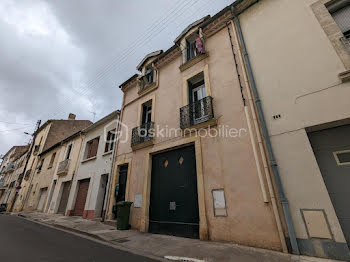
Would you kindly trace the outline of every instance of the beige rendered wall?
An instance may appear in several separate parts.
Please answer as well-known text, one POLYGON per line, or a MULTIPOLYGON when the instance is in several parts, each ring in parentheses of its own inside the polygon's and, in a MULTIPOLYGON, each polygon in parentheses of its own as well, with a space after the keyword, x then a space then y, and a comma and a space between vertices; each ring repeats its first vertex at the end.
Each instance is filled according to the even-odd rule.
MULTIPOLYGON (((58 154, 57 149, 53 149, 40 157, 39 162, 44 158, 44 163, 40 172, 37 170, 34 171, 32 182, 33 187, 24 206, 24 210, 36 210, 39 202, 41 189, 47 188, 47 195, 48 197, 49 189, 50 185, 54 174, 57 168, 58 164, 58 154), (57 151, 52 167, 49 167, 49 162, 50 164, 51 156, 57 151)), ((44 207, 43 212, 45 209, 47 198, 44 203, 44 207)))
POLYGON ((24 172, 24 168, 26 159, 27 153, 26 153, 18 159, 16 161, 16 170, 15 170, 11 179, 11 183, 12 181, 16 181, 13 188, 11 188, 11 193, 10 193, 8 202, 7 211, 10 211, 11 208, 15 197, 16 191, 16 187, 19 185, 17 181, 20 175, 24 172))
POLYGON ((327 36, 317 20, 311 7, 315 0, 263 0, 256 4, 240 15, 241 25, 255 76, 274 150, 281 175, 283 185, 290 203, 290 207, 297 237, 304 239, 308 238, 300 209, 324 209, 335 241, 340 242, 345 242, 344 237, 328 194, 306 133, 305 128, 338 120, 350 118, 350 83, 342 84, 338 75, 346 69, 327 36), (274 121, 272 115, 281 114, 282 118, 274 121))
MULTIPOLYGON (((25 198, 29 198, 28 190, 30 190, 30 186, 33 179, 36 173, 36 169, 38 164, 38 160, 39 158, 37 154, 33 154, 33 150, 31 154, 32 155, 30 155, 26 169, 27 170, 31 169, 31 175, 28 180, 24 179, 23 180, 21 186, 22 187, 19 192, 19 195, 14 206, 14 211, 16 212, 21 211, 21 209, 25 207, 23 206, 24 202, 28 203, 25 198)), ((45 142, 46 139, 51 126, 50 122, 46 127, 41 130, 40 131, 36 136, 34 143, 34 145, 39 145, 41 139, 40 149, 39 147, 38 155, 41 151, 42 152, 45 142)), ((34 184, 32 188, 33 190, 34 188, 34 184)))
MULTIPOLYGON (((179 109, 189 103, 184 100, 185 95, 183 85, 184 80, 206 69, 206 87, 213 97, 214 111, 218 126, 226 125, 230 128, 242 129, 241 138, 213 138, 207 137, 198 139, 199 143, 196 149, 196 155, 203 155, 195 160, 201 162, 204 181, 204 188, 198 188, 199 194, 204 194, 205 216, 210 239, 229 241, 245 245, 281 250, 281 244, 278 234, 270 203, 264 203, 246 120, 238 81, 229 39, 227 28, 224 28, 206 40, 206 48, 209 53, 208 57, 183 72, 178 69, 181 64, 180 56, 168 64, 159 68, 159 87, 154 91, 138 99, 136 86, 128 88, 125 95, 129 104, 123 108, 122 121, 129 129, 123 133, 122 140, 128 133, 128 140, 124 143, 119 143, 117 152, 116 165, 129 162, 129 171, 127 193, 127 200, 134 201, 135 195, 143 194, 146 180, 149 152, 161 147, 165 148, 175 143, 179 144, 187 139, 173 135, 169 137, 155 137, 153 146, 133 151, 130 146, 131 129, 139 125, 139 108, 140 104, 150 99, 155 99, 154 116, 153 122, 161 127, 180 128, 179 109), (227 217, 214 217, 213 207, 212 190, 224 188, 227 207, 227 217), (133 103, 129 102, 136 99, 133 103)), ((130 220, 132 227, 141 229, 142 209, 132 207, 130 220)), ((118 179, 117 168, 115 169, 114 183, 118 179)), ((114 203, 114 197, 111 197, 110 208, 114 203)))
POLYGON ((68 202, 68 210, 73 210, 75 205, 75 201, 78 190, 78 181, 84 179, 90 179, 90 182, 85 207, 85 212, 84 217, 91 219, 101 216, 101 205, 102 199, 100 199, 101 195, 101 179, 102 175, 108 175, 111 173, 112 151, 104 153, 106 140, 105 139, 105 130, 107 132, 116 128, 116 120, 115 119, 104 123, 89 131, 84 134, 84 140, 81 147, 81 153, 79 157, 77 169, 72 185, 71 193, 68 202), (84 160, 84 154, 87 142, 97 137, 100 138, 96 157, 92 158, 88 160, 84 160))
MULTIPOLYGON (((74 172, 75 173, 79 160, 81 149, 83 137, 80 135, 66 142, 57 149, 57 158, 58 164, 65 160, 66 153, 67 151, 67 147, 71 144, 73 145, 70 156, 70 162, 67 174, 57 176, 58 165, 57 165, 53 176, 51 181, 48 195, 52 194, 51 201, 47 202, 45 210, 49 213, 57 213, 59 206, 62 194, 63 188, 63 183, 65 182, 72 181, 74 172), (56 184, 53 182, 56 181, 56 184)), ((67 206, 68 209, 68 203, 67 206)))

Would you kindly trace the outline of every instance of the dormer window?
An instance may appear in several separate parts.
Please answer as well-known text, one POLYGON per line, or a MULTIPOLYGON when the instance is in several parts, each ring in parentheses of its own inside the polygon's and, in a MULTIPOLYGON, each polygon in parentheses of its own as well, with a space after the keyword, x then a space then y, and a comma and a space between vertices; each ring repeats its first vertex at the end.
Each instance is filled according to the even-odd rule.
POLYGON ((141 92, 147 89, 154 87, 156 83, 156 70, 152 67, 154 66, 150 65, 143 69, 144 74, 139 78, 139 92, 141 92))
POLYGON ((161 50, 147 54, 137 67, 137 71, 138 69, 142 74, 137 78, 138 82, 139 90, 138 92, 140 95, 150 91, 157 87, 157 71, 155 67, 154 66, 154 62, 158 56, 162 54, 164 52, 161 50))
POLYGON ((153 83, 154 79, 154 71, 152 67, 147 67, 149 68, 146 68, 145 76, 144 79, 145 85, 149 85, 149 84, 153 83))
POLYGON ((186 62, 187 62, 200 55, 206 53, 203 40, 199 35, 198 33, 195 33, 191 35, 186 39, 186 62))

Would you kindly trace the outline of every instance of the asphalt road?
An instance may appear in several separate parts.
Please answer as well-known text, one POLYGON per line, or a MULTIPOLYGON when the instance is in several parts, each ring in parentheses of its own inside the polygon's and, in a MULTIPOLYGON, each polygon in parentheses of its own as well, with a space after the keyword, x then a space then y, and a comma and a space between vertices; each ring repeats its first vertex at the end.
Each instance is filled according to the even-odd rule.
POLYGON ((0 214, 0 262, 38 262, 42 261, 49 262, 53 261, 76 262, 80 261, 103 262, 119 261, 136 262, 156 262, 154 260, 136 255, 101 244, 79 236, 35 223, 19 217, 0 214))

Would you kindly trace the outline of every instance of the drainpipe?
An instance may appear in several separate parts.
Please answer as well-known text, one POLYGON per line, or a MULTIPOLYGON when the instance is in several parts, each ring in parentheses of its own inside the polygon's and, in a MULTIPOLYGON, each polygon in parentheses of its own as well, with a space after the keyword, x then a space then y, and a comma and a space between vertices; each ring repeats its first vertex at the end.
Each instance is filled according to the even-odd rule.
MULTIPOLYGON (((270 171, 267 162, 264 146, 262 139, 258 121, 254 105, 254 101, 252 97, 251 92, 249 88, 249 83, 245 68, 242 68, 242 73, 250 106, 250 110, 252 115, 252 119, 254 124, 254 129, 256 133, 256 140, 253 136, 252 140, 256 141, 259 147, 263 166, 267 184, 269 196, 271 201, 273 212, 275 218, 280 240, 282 245, 282 249, 284 253, 288 253, 288 249, 286 243, 283 230, 280 214, 278 210, 277 202, 274 191, 270 171)), ((237 50, 237 54, 240 64, 244 66, 244 63, 241 50, 237 36, 237 32, 235 31, 235 27, 233 22, 231 19, 231 25, 233 33, 235 43, 237 50)), ((246 106, 244 111, 248 112, 248 106, 246 106)), ((258 161, 256 165, 261 165, 258 161)))
POLYGON ((288 200, 285 194, 282 184, 279 172, 272 148, 271 142, 262 108, 261 102, 257 88, 249 57, 246 47, 244 38, 239 18, 235 14, 234 10, 234 6, 232 4, 231 10, 234 17, 233 19, 236 26, 239 38, 243 50, 244 59, 246 66, 256 106, 260 120, 260 122, 266 144, 267 150, 269 155, 270 163, 274 176, 278 192, 282 206, 292 247, 292 252, 295 254, 300 254, 296 238, 294 227, 292 221, 288 200))
MULTIPOLYGON (((119 113, 117 121, 116 131, 116 135, 115 140, 116 138, 114 149, 112 153, 111 166, 111 170, 108 178, 107 185, 106 184, 107 189, 105 195, 105 199, 103 204, 103 208, 105 208, 105 211, 102 216, 101 221, 102 222, 106 221, 105 220, 106 214, 109 209, 110 200, 111 198, 110 194, 114 174, 115 161, 115 157, 118 149, 119 141, 119 130, 121 126, 121 119, 123 111, 122 109, 119 113)), ((122 103, 124 106, 124 95, 123 98, 123 103, 122 103)))

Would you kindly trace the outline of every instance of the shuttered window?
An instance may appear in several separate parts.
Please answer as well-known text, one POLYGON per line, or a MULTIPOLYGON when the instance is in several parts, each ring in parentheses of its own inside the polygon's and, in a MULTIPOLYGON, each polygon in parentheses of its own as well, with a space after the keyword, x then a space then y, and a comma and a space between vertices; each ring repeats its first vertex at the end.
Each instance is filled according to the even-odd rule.
POLYGON ((99 142, 99 137, 97 137, 87 142, 84 157, 84 159, 88 159, 96 156, 97 154, 99 142))

